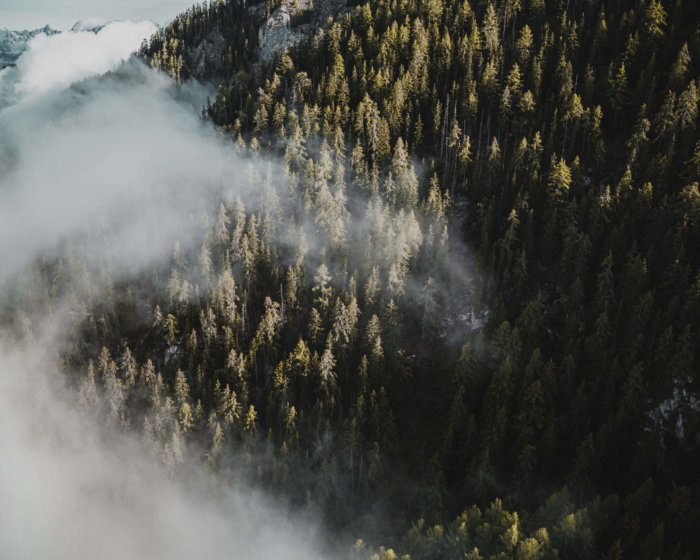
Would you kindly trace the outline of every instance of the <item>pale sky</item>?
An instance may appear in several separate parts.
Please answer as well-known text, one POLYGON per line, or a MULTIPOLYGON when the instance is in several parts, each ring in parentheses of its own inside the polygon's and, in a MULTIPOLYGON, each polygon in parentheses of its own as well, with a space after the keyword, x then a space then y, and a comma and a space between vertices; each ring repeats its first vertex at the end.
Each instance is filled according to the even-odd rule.
POLYGON ((181 12, 192 6, 195 0, 0 0, 0 28, 7 28, 12 30, 33 29, 49 24, 54 28, 62 30, 69 29, 77 20, 94 18, 106 20, 122 19, 137 20, 150 20, 159 25, 165 24, 181 12))

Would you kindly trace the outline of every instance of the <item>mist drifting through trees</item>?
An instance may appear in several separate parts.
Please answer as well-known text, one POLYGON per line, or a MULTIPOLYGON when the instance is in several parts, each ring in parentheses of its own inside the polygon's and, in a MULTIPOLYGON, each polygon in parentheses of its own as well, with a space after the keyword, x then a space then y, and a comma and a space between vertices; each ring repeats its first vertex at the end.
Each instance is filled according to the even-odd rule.
POLYGON ((697 131, 700 8, 686 1, 380 0, 359 4, 220 1, 195 6, 158 31, 151 23, 122 22, 32 39, 23 55, 0 75, 0 411, 2 495, 10 510, 0 530, 0 551, 15 557, 49 556, 415 559, 692 558, 697 554, 700 431, 697 366, 700 307, 700 138, 697 131))
POLYGON ((177 91, 138 62, 118 63, 137 47, 150 25, 122 23, 113 28, 104 52, 93 52, 78 65, 70 57, 101 45, 92 33, 59 40, 44 38, 31 46, 15 71, 17 103, 1 111, 3 175, 0 184, 3 265, 0 278, 3 327, 0 332, 2 412, 0 439, 2 449, 0 498, 4 512, 0 537, 2 555, 15 558, 105 557, 164 558, 220 557, 229 553, 248 558, 317 558, 313 523, 292 522, 280 506, 246 484, 214 490, 199 461, 182 456, 179 478, 169 477, 137 437, 103 426, 99 410, 81 409, 65 377, 60 358, 71 331, 77 327, 87 301, 104 297, 108 287, 97 271, 108 265, 116 280, 125 280, 165 261, 177 240, 201 231, 201 219, 212 193, 238 192, 238 182, 224 179, 240 173, 243 163, 225 152, 223 145, 198 118, 205 91, 199 86, 177 91), (74 284, 69 293, 52 293, 45 301, 39 293, 53 288, 36 274, 38 266, 67 253, 95 280, 90 286, 74 284), (116 66, 115 74, 69 86, 76 78, 101 73, 116 66), (19 316, 26 329, 18 339, 15 321, 19 316), (114 57, 115 43, 121 42, 122 55, 114 57), (49 76, 42 69, 48 63, 52 66, 49 76))
MULTIPOLYGON (((327 539, 316 534, 319 524, 314 503, 292 517, 286 504, 254 489, 250 455, 270 465, 262 450, 265 441, 254 433, 246 445, 226 457, 227 482, 215 484, 206 473, 215 457, 206 449, 219 432, 186 443, 181 409, 173 411, 179 444, 144 440, 143 427, 125 416, 129 378, 115 380, 120 395, 75 380, 84 374, 65 362, 75 351, 84 322, 100 321, 112 332, 116 327, 93 315, 119 284, 135 283, 129 290, 141 290, 143 281, 176 292, 173 302, 188 307, 203 297, 231 298, 220 303, 248 331, 236 313, 234 277, 220 270, 216 254, 207 266, 204 249, 229 223, 223 203, 238 211, 260 212, 264 219, 290 217, 301 202, 290 198, 283 160, 243 154, 200 120, 199 110, 210 92, 196 83, 178 87, 137 60, 121 62, 135 46, 133 38, 149 26, 125 22, 94 33, 65 34, 34 40, 11 73, 8 105, 0 115, 3 128, 2 238, 3 382, 4 503, 13 514, 3 528, 3 549, 16 557, 105 555, 109 557, 191 557, 203 553, 217 557, 230 548, 238 558, 320 558, 327 539), (95 47, 99 48, 77 63, 72 59, 95 47), (173 275, 182 274, 182 287, 169 274, 173 261, 173 275), (124 45, 118 48, 115 36, 122 32, 124 45), (62 74, 60 60, 70 63, 62 74)), ((336 264, 337 258, 322 255, 344 243, 355 266, 365 257, 356 242, 377 234, 402 235, 406 216, 360 196, 320 219, 310 216, 298 224, 283 219, 265 239, 294 272, 305 257, 312 272, 331 273, 324 262, 336 264), (356 206, 357 220, 350 221, 347 206, 356 206), (334 237, 324 238, 338 225, 344 230, 334 237)), ((413 229, 393 247, 376 247, 379 252, 415 253, 423 238, 413 214, 413 229)), ((463 301, 467 296, 465 253, 457 251, 445 274, 458 277, 463 301)), ((160 310, 149 302, 128 321, 150 328, 160 310)), ((417 298, 426 278, 397 278, 397 288, 417 298)), ((132 398, 149 400, 150 382, 163 383, 160 374, 133 390, 132 398)), ((335 360, 327 349, 320 363, 334 376, 335 360)), ((357 327, 353 324, 335 334, 347 339, 357 327)), ((278 313, 270 328, 280 328, 279 303, 269 308, 278 313)), ((328 286, 313 294, 328 299, 334 291, 328 286)), ((166 352, 180 352, 174 335, 166 352)), ((241 230, 249 218, 234 215, 241 230)), ((123 356, 113 364, 129 368, 123 356)), ((135 293, 140 298, 153 298, 147 291, 135 293)), ((169 315, 156 326, 167 329, 169 315)), ((374 352, 382 352, 377 332, 374 352)), ((166 396, 165 407, 175 404, 166 396)))

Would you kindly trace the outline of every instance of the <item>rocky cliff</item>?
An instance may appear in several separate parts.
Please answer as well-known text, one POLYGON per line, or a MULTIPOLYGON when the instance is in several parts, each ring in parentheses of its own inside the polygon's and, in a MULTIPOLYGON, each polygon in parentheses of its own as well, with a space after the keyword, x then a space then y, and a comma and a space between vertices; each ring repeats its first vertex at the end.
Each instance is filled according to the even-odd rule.
POLYGON ((296 0, 293 4, 286 1, 274 10, 270 16, 258 29, 258 40, 260 57, 265 60, 269 60, 276 52, 281 53, 288 46, 296 42, 305 34, 312 33, 326 22, 328 18, 343 12, 347 7, 346 0, 316 0, 312 2, 308 0, 296 0))

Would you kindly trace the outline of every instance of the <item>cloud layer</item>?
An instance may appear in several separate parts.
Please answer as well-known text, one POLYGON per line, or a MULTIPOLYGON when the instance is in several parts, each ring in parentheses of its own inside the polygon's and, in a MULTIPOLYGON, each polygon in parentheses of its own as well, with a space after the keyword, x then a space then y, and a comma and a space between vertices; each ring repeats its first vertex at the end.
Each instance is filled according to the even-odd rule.
POLYGON ((176 238, 186 236, 191 227, 200 228, 206 189, 236 190, 242 165, 222 143, 213 130, 202 123, 198 113, 209 91, 195 84, 181 88, 135 59, 120 64, 120 60, 141 41, 142 34, 152 29, 150 24, 112 24, 96 34, 82 32, 37 38, 19 61, 13 78, 27 91, 34 92, 0 112, 0 168, 0 253, 4 255, 0 281, 22 269, 42 251, 68 236, 106 228, 115 239, 113 250, 121 253, 116 264, 134 270, 171 251, 176 238), (78 80, 117 67, 105 77, 74 83, 78 80))
POLYGON ((28 94, 43 93, 51 89, 62 87, 79 80, 108 71, 140 47, 141 41, 157 31, 155 25, 149 21, 135 22, 112 22, 96 33, 87 31, 62 33, 51 36, 40 34, 30 41, 27 50, 17 62, 21 77, 18 86, 21 93, 28 94))

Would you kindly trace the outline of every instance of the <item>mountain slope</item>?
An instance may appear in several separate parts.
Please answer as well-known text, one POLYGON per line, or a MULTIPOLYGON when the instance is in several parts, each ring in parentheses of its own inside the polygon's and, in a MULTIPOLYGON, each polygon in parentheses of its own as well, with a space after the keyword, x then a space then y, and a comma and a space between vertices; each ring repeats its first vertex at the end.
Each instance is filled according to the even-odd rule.
POLYGON ((167 285, 159 285, 155 319, 137 321, 120 307, 137 301, 127 290, 95 308, 112 328, 85 323, 89 349, 75 352, 74 363, 124 363, 124 339, 142 366, 139 384, 167 392, 179 415, 126 389, 126 408, 138 420, 176 417, 171 427, 149 433, 164 450, 178 429, 207 442, 210 468, 223 474, 241 449, 261 484, 278 489, 294 503, 320 503, 331 525, 380 544, 362 515, 373 508, 389 512, 391 531, 408 533, 391 544, 412 557, 628 558, 692 557, 700 547, 692 526, 699 520, 698 335, 700 312, 700 139, 697 126, 700 49, 700 8, 692 2, 586 0, 577 2, 432 0, 421 2, 385 0, 353 7, 266 60, 255 55, 260 27, 279 7, 230 2, 199 6, 184 14, 144 46, 140 53, 179 81, 193 76, 217 80, 220 88, 205 113, 231 140, 231 149, 253 158, 285 158, 279 170, 252 178, 251 189, 266 193, 263 205, 250 209, 228 199, 212 213, 198 254, 175 251, 167 285), (463 240, 476 250, 479 267, 454 265, 463 240), (486 324, 460 325, 460 316, 487 315, 486 324), (260 433, 269 461, 255 453, 260 433))

